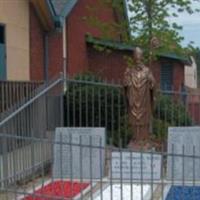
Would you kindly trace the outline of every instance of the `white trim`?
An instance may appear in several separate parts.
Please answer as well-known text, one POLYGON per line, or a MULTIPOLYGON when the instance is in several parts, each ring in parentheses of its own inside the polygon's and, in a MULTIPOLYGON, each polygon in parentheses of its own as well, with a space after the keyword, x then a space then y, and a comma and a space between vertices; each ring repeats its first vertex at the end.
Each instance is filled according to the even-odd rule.
MULTIPOLYGON (((147 192, 145 192, 147 193, 143 195, 143 200, 150 200, 151 198, 151 186, 149 185, 150 186, 147 192)), ((100 192, 100 190, 98 190, 98 191, 94 193, 93 198, 95 199, 99 196, 100 192)), ((103 186, 103 191, 101 192, 103 192, 110 186, 110 182, 109 184, 103 186)), ((153 189, 153 193, 155 191, 156 187, 156 185, 153 189)), ((131 184, 125 183, 122 184, 125 185, 129 185, 131 184)), ((115 183, 113 183, 113 186, 117 184, 115 183)), ((132 184, 135 185, 140 185, 138 184, 132 184)), ((91 200, 90 197, 89 200, 91 200)))
MULTIPOLYGON (((167 185, 164 187, 163 196, 161 196, 159 200, 165 200, 171 188, 171 185, 167 185)), ((162 194, 161 193, 161 195, 162 195, 162 194)))

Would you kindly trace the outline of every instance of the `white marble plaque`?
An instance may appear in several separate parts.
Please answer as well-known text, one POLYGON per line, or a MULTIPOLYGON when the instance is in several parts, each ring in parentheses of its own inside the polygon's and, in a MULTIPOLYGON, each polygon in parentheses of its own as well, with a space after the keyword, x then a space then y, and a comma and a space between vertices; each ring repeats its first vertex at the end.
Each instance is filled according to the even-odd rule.
POLYGON ((80 178, 87 179, 98 179, 104 176, 105 152, 105 128, 57 128, 55 136, 54 153, 53 174, 53 178, 63 178, 82 179, 80 178))
POLYGON ((187 181, 196 180, 200 180, 200 158, 197 157, 200 155, 200 127, 170 127, 168 130, 168 154, 172 154, 168 156, 167 163, 167 178, 171 180, 189 180, 187 181))
POLYGON ((126 152, 112 152, 112 156, 111 167, 112 168, 111 173, 113 179, 136 180, 142 180, 140 179, 147 180, 159 180, 161 177, 161 155, 150 153, 146 153, 126 152))

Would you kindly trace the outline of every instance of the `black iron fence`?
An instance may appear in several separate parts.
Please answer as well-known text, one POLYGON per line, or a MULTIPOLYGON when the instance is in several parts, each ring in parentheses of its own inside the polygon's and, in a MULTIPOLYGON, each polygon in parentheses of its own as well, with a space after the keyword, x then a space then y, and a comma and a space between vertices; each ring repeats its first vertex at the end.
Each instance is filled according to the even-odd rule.
MULTIPOLYGON (((52 137, 56 127, 62 126, 63 120, 63 82, 62 78, 58 78, 42 88, 40 88, 40 91, 33 96, 20 107, 16 109, 0 122, 0 133, 3 135, 9 135, 15 137, 42 138, 40 139, 48 138, 52 137)), ((0 139, 0 175, 1 181, 1 186, 11 184, 17 180, 20 180, 27 177, 30 173, 30 169, 32 168, 32 164, 31 157, 33 149, 39 149, 42 147, 40 145, 31 143, 30 140, 16 140, 14 143, 12 138, 6 139, 2 136, 0 139), (15 174, 20 174, 16 180, 15 174), (18 158, 18 160, 15 164, 15 158, 18 158)), ((45 157, 41 157, 37 153, 36 160, 38 167, 43 163, 47 163, 51 158, 48 152, 48 148, 46 147, 47 152, 45 157)))
POLYGON ((67 80, 66 91, 62 99, 63 78, 60 78, 50 84, 7 118, 0 123, 0 140, 1 144, 0 159, 0 199, 19 199, 23 200, 38 199, 84 199, 105 200, 109 199, 118 200, 135 200, 139 199, 172 200, 181 198, 186 200, 199 198, 200 175, 199 170, 200 163, 198 137, 200 110, 197 100, 200 94, 192 94, 173 91, 157 91, 152 122, 151 145, 147 150, 142 144, 138 150, 134 150, 128 147, 130 140, 134 135, 128 117, 126 100, 122 85, 109 83, 94 79, 83 78, 76 80, 67 80), (180 133, 186 133, 185 139, 181 139, 180 133), (55 133, 55 127, 62 127, 64 123, 65 128, 58 128, 55 133), (197 139, 192 139, 194 134, 197 139), (179 127, 177 130, 171 127, 179 127), (191 132, 191 136, 186 135, 191 132))
MULTIPOLYGON (((64 121, 66 127, 106 127, 107 131, 107 143, 119 146, 120 144, 124 147, 126 147, 130 139, 134 133, 131 127, 128 117, 128 108, 123 86, 120 83, 116 84, 99 81, 86 76, 81 79, 75 80, 68 80, 68 89, 64 98, 64 121)), ((161 143, 165 142, 167 135, 167 130, 169 126, 195 126, 200 125, 200 100, 200 94, 189 94, 188 92, 170 91, 163 91, 157 90, 153 107, 152 127, 151 128, 152 135, 151 136, 153 139, 160 140, 161 143)))

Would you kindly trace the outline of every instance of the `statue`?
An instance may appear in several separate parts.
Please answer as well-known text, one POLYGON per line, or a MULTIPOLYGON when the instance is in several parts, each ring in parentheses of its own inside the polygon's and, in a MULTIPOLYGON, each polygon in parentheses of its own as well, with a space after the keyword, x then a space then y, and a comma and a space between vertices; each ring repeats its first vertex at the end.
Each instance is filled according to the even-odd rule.
POLYGON ((150 69, 144 65, 142 61, 143 59, 143 51, 138 47, 137 47, 134 52, 134 56, 135 66, 132 68, 127 68, 125 72, 124 78, 124 82, 125 92, 127 98, 129 115, 129 120, 134 132, 134 136, 131 141, 131 143, 137 143, 147 141, 149 140, 150 130, 152 118, 153 104, 154 100, 154 96, 155 80, 152 73, 150 69))

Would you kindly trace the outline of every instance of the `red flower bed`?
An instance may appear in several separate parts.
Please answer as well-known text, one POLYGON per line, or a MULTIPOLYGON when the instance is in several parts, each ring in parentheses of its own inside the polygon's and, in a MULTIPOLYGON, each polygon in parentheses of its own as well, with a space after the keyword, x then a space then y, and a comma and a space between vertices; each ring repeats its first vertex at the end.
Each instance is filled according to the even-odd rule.
POLYGON ((74 197, 80 193, 90 185, 88 183, 84 183, 65 181, 55 181, 43 187, 35 192, 35 193, 24 198, 23 200, 53 200, 56 196, 56 199, 68 198, 70 198, 69 199, 74 197), (36 195, 42 195, 40 196, 34 196, 36 195), (46 197, 42 197, 45 196, 46 194, 46 197))

